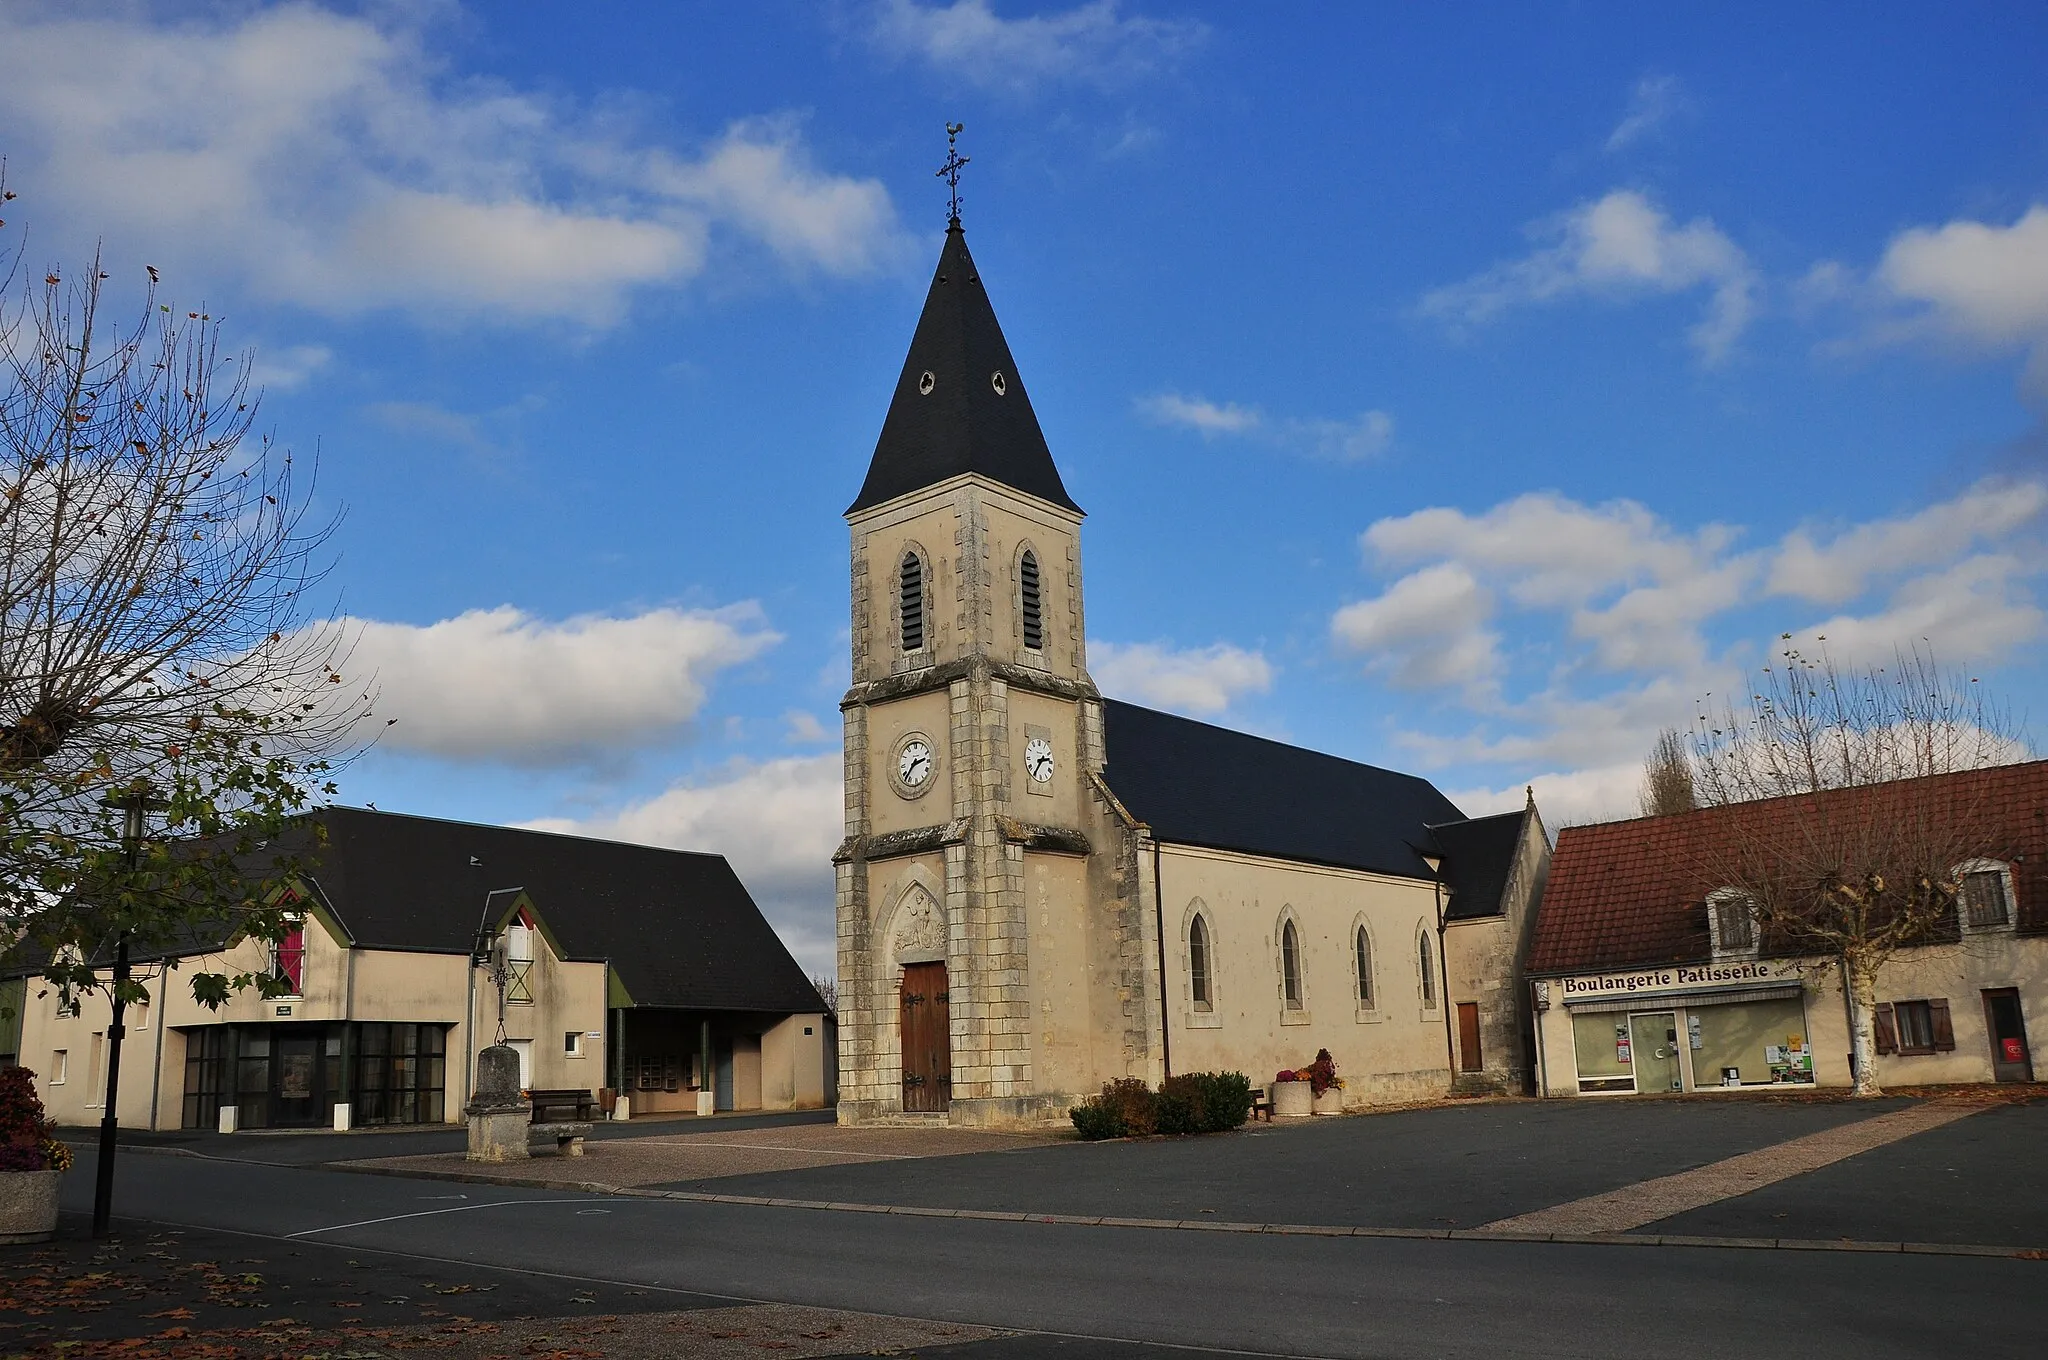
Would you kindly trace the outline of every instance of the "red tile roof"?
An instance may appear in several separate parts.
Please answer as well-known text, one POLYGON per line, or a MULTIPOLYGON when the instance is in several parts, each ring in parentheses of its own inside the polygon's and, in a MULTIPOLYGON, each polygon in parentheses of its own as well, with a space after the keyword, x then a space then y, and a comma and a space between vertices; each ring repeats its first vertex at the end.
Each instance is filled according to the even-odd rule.
MULTIPOLYGON (((1712 953, 1703 901, 1716 885, 1699 881, 1709 848, 1740 830, 1787 823, 1802 806, 1824 800, 1853 807, 1855 799, 1874 797, 1869 788, 1836 790, 1665 816, 1563 828, 1560 833, 1533 936, 1527 971, 1535 975, 1611 970, 1705 959, 1712 953)), ((2048 930, 2048 759, 1934 777, 1923 786, 1995 811, 2002 857, 2012 862, 2019 927, 2024 931, 2048 930)))

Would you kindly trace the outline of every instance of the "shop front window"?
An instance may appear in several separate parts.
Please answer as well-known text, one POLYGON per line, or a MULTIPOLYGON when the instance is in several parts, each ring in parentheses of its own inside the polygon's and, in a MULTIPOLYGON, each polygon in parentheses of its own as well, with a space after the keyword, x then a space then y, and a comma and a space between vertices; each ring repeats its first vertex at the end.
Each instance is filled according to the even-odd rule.
POLYGON ((1810 1084, 1815 1079, 1802 1002, 1796 996, 1726 1005, 1694 1007, 1689 1014, 1689 1038, 1696 1087, 1780 1084, 1810 1084))

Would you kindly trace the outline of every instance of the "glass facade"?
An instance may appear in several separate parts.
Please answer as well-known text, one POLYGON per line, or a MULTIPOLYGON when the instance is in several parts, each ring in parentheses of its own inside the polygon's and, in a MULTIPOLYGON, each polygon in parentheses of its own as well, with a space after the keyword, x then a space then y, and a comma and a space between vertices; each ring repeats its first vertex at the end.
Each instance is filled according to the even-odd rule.
POLYGON ((1783 996, 1716 1004, 1709 997, 1673 998, 1660 1007, 1647 999, 1640 1010, 1575 1012, 1570 1015, 1578 1089, 1582 1094, 1663 1091, 1811 1084, 1815 1078, 1802 996, 1783 996))
POLYGON ((188 1031, 182 1125, 187 1128, 214 1127, 223 1104, 236 1107, 239 1127, 314 1127, 331 1123, 334 1105, 346 1099, 354 1125, 440 1123, 445 1115, 445 1054, 449 1025, 373 1022, 352 1024, 291 1024, 212 1026, 188 1031))

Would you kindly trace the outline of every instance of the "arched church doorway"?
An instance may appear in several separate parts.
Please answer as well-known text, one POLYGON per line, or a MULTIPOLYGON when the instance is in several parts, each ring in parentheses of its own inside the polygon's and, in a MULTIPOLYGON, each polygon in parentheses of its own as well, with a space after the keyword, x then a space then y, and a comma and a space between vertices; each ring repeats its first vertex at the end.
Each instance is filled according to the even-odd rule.
POLYGON ((945 1112, 950 1102, 950 1045, 949 996, 946 964, 941 961, 904 964, 900 998, 900 1032, 902 1044, 903 1108, 906 1112, 945 1112))

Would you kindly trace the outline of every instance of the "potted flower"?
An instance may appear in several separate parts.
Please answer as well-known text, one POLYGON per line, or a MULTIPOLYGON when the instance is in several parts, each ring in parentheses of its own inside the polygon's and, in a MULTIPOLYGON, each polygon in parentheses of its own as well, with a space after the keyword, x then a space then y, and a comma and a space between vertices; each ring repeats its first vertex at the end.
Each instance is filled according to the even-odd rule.
POLYGON ((1317 1115, 1342 1114, 1344 1081, 1337 1075, 1334 1061, 1329 1051, 1325 1048, 1319 1050, 1313 1063, 1298 1074, 1310 1087, 1313 1113, 1317 1115))
POLYGON ((1275 1116, 1309 1116, 1312 1112, 1312 1094, 1310 1084, 1299 1071, 1283 1069, 1276 1074, 1272 1091, 1272 1111, 1275 1116))
POLYGON ((22 1067, 0 1069, 0 1245, 47 1241, 54 1236, 58 1213, 58 1183, 73 1161, 70 1149, 54 1137, 54 1123, 46 1118, 34 1084, 34 1074, 22 1067))

